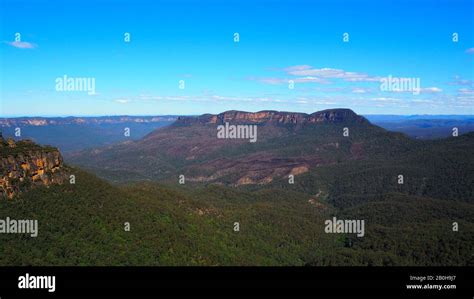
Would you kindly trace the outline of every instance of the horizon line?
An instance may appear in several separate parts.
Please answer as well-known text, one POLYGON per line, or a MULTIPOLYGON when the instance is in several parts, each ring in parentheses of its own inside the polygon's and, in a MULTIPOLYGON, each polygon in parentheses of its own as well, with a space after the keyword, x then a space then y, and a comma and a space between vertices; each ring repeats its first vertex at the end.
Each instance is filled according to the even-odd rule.
MULTIPOLYGON (((36 115, 32 116, 24 115, 19 116, 13 115, 0 115, 0 119, 27 118, 88 118, 111 117, 169 117, 174 116, 178 117, 183 116, 199 116, 207 114, 214 114, 212 113, 204 113, 202 114, 115 114, 109 115, 105 114, 97 115, 36 115)), ((381 113, 367 114, 360 114, 356 113, 357 115, 366 116, 470 116, 474 117, 474 114, 385 114, 381 113)), ((262 110, 248 113, 255 113, 265 111, 272 111, 294 113, 298 113, 309 114, 304 112, 279 111, 275 110, 262 110)), ((241 110, 228 110, 220 113, 231 111, 239 111, 241 110)), ((318 112, 332 109, 325 109, 314 112, 318 112)), ((249 111, 240 111, 242 112, 247 112, 249 111)))

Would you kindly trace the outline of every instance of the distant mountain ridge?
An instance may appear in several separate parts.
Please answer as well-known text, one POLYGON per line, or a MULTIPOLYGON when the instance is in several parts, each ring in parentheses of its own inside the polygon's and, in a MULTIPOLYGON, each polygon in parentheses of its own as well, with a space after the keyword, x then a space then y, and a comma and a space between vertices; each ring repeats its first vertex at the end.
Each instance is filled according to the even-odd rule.
POLYGON ((63 153, 107 145, 128 140, 134 140, 139 139, 157 128, 171 124, 176 120, 177 116, 105 116, 101 117, 31 117, 9 118, 0 118, 0 127, 5 137, 11 137, 17 140, 30 139, 37 143, 52 145, 59 148, 63 153), (129 134, 124 134, 126 129, 129 134))
POLYGON ((195 123, 208 124, 222 124, 226 122, 238 123, 267 124, 296 124, 319 123, 337 123, 348 122, 365 123, 368 121, 363 117, 358 115, 349 109, 344 109, 331 109, 315 112, 311 114, 290 112, 283 112, 271 110, 267 110, 256 112, 249 112, 233 110, 228 111, 217 114, 206 114, 196 117, 178 117, 178 118, 175 124, 191 124, 195 123))
POLYGON ((453 129, 456 128, 459 134, 463 134, 474 131, 474 115, 413 115, 407 116, 385 115, 366 115, 366 118, 371 122, 390 131, 394 131, 403 133, 413 138, 420 139, 434 139, 451 137, 453 133, 453 129))
POLYGON ((165 115, 161 116, 125 116, 110 116, 88 117, 72 117, 74 116, 66 117, 26 117, 4 118, 0 118, 0 127, 23 126, 37 126, 60 125, 69 125, 76 124, 74 125, 87 124, 105 124, 130 123, 148 123, 168 121, 175 121, 178 116, 169 116, 165 115))

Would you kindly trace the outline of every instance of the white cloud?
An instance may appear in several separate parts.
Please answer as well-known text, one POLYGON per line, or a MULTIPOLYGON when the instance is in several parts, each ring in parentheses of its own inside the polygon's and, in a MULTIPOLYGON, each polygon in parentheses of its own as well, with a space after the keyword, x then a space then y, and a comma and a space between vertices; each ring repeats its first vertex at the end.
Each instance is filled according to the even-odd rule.
POLYGON ((356 87, 352 89, 352 93, 359 93, 361 94, 371 92, 371 89, 367 88, 356 87))
POLYGON ((380 77, 376 77, 370 76, 364 73, 352 72, 348 72, 341 69, 328 68, 324 68, 316 69, 308 65, 304 65, 300 66, 294 66, 283 69, 290 75, 297 76, 312 76, 321 78, 334 79, 341 79, 346 81, 355 82, 376 82, 380 81, 380 77))
POLYGON ((282 69, 289 75, 298 77, 287 79, 288 78, 265 77, 261 78, 257 77, 248 77, 247 80, 252 80, 271 85, 288 84, 288 80, 292 80, 296 83, 311 83, 330 84, 329 79, 341 79, 350 82, 379 82, 381 77, 372 77, 363 73, 349 72, 339 69, 325 68, 315 69, 308 65, 301 65, 297 66, 293 66, 282 69))
POLYGON ((437 87, 430 87, 426 88, 421 88, 420 92, 429 93, 437 93, 442 92, 442 89, 437 87))
POLYGON ((412 100, 411 101, 411 102, 416 103, 434 103, 434 101, 425 99, 414 99, 412 100))
POLYGON ((25 49, 32 49, 37 48, 37 46, 36 44, 27 42, 16 41, 14 42, 6 42, 7 44, 16 48, 25 49))
POLYGON ((288 80, 282 78, 266 77, 262 78, 256 77, 248 77, 247 80, 256 81, 257 81, 261 83, 273 85, 277 85, 285 83, 288 84, 288 80))
POLYGON ((292 80, 296 83, 306 83, 311 82, 324 84, 328 84, 330 82, 326 80, 321 78, 310 76, 305 76, 307 77, 302 77, 293 79, 289 79, 292 80))
POLYGON ((248 77, 247 80, 257 81, 258 82, 271 85, 290 84, 290 80, 294 82, 295 83, 314 83, 327 84, 331 83, 328 80, 316 77, 308 76, 304 77, 294 78, 289 79, 285 78, 267 77, 248 77))
POLYGON ((474 80, 464 79, 459 76, 455 76, 454 79, 454 81, 449 83, 451 85, 465 86, 469 86, 474 87, 474 80))
POLYGON ((307 65, 297 65, 295 66, 291 66, 283 69, 285 72, 300 71, 304 70, 311 69, 311 66, 307 65))
POLYGON ((395 98, 383 97, 379 97, 377 98, 373 98, 370 100, 377 102, 389 103, 393 103, 400 102, 400 99, 395 98))
POLYGON ((125 104, 131 102, 131 100, 129 99, 118 99, 114 100, 114 101, 121 104, 125 104))
MULTIPOLYGON (((442 89, 437 87, 429 87, 425 88, 420 88, 419 91, 421 93, 438 93, 442 92, 442 89)), ((390 91, 396 93, 409 93, 413 94, 414 91, 418 91, 419 90, 411 89, 405 89, 407 90, 401 89, 394 89, 390 91)))
POLYGON ((460 94, 465 95, 474 95, 474 89, 464 88, 460 88, 458 91, 460 94))

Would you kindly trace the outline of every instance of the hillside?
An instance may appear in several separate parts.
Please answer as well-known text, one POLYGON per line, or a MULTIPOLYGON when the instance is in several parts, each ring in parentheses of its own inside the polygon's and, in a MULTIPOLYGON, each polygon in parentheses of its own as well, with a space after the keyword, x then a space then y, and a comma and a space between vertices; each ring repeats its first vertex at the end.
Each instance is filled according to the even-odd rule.
POLYGON ((39 223, 38 237, 0 233, 0 242, 9 246, 0 246, 0 265, 7 265, 174 265, 341 265, 473 265, 472 255, 474 226, 472 222, 474 211, 472 204, 463 203, 452 205, 445 201, 406 197, 401 195, 381 196, 365 204, 343 211, 334 208, 323 199, 312 198, 299 192, 270 189, 258 191, 245 191, 223 186, 184 187, 151 183, 138 183, 118 188, 78 169, 70 169, 77 176, 77 183, 41 187, 22 194, 13 201, 0 201, 0 219, 37 219, 39 223), (342 217, 341 211, 349 217, 362 217, 368 221, 368 230, 364 238, 343 234, 324 234, 324 220, 335 215, 342 217), (461 230, 455 234, 450 230, 452 218, 460 222, 461 230), (235 222, 239 222, 239 231, 234 231, 235 222), (130 223, 130 231, 125 230, 126 223, 130 223))
POLYGON ((266 183, 292 174, 296 175, 323 165, 334 164, 342 161, 362 159, 370 154, 392 153, 405 151, 407 146, 416 142, 397 133, 391 133, 372 125, 364 118, 347 109, 334 109, 308 114, 268 111, 253 113, 230 111, 215 115, 179 118, 173 125, 156 130, 140 140, 82 152, 66 157, 70 163, 92 170, 99 175, 112 181, 173 178, 180 174, 185 175, 189 181, 222 182, 238 185, 266 183), (225 123, 236 125, 257 125, 258 139, 253 143, 245 139, 217 139, 217 127, 225 123), (347 136, 342 135, 346 127, 349 131, 347 136))
POLYGON ((274 186, 294 189, 288 183, 289 175, 294 175, 297 190, 316 195, 322 189, 331 194, 334 201, 343 201, 344 194, 364 196, 370 194, 381 194, 387 192, 401 192, 406 194, 452 200, 472 201, 474 180, 474 132, 446 139, 421 141, 411 139, 399 133, 389 132, 371 124, 364 118, 347 109, 335 109, 308 114, 268 111, 253 113, 230 111, 215 115, 179 118, 173 125, 156 130, 138 141, 83 152, 67 159, 72 163, 90 170, 102 177, 114 182, 125 182, 133 180, 164 180, 176 184, 179 175, 184 175, 186 182, 200 184, 215 183, 237 186, 259 187, 274 186), (217 126, 225 123, 257 125, 258 131, 258 140, 252 143, 245 139, 220 139, 216 137, 217 126), (404 184, 397 184, 398 175, 404 175, 404 184), (348 136, 343 136, 344 129, 348 129, 348 136))
POLYGON ((71 169, 77 175, 77 185, 66 184, 36 189, 32 192, 24 193, 14 201, 0 201, 0 220, 9 217, 15 219, 37 219, 39 223, 38 238, 8 234, 0 234, 0 242, 9 246, 0 246, 0 265, 303 265, 312 256, 327 247, 338 246, 340 239, 330 235, 321 234, 323 209, 307 209, 307 202, 302 202, 296 205, 282 195, 281 200, 275 201, 267 195, 236 192, 230 189, 204 189, 198 192, 178 191, 166 186, 144 183, 118 188, 79 170, 71 169), (240 232, 233 231, 235 221, 240 222, 240 232), (130 231, 125 231, 125 222, 130 223, 130 231), (224 195, 216 197, 222 190, 224 195))

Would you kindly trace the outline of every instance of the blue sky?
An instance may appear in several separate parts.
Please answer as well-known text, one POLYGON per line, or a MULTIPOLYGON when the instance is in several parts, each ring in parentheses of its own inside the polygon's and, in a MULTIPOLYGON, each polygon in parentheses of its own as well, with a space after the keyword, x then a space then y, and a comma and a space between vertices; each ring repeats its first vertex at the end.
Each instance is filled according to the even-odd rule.
POLYGON ((149 1, 44 1, 0 0, 0 76, 1 116, 133 115, 188 114, 217 113, 232 109, 249 111, 272 110, 307 112, 339 107, 350 108, 361 114, 474 114, 474 1, 461 0, 335 1, 268 0, 236 1, 199 0, 149 1), (94 78, 95 94, 84 90, 58 91, 56 81, 65 75, 69 78, 94 78), (419 79, 419 94, 409 90, 381 91, 381 79, 389 77, 419 79), (124 40, 124 33, 130 33, 130 42, 124 40), (348 43, 343 40, 343 33, 349 33, 348 43), (239 33, 239 42, 234 42, 234 33, 239 33), (453 42, 453 32, 458 34, 458 42, 453 42), (184 80, 184 88, 180 89, 180 80, 184 80))

